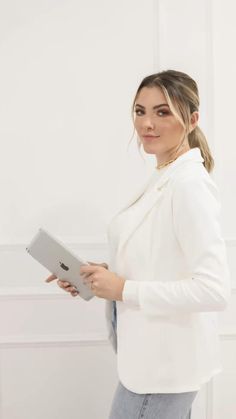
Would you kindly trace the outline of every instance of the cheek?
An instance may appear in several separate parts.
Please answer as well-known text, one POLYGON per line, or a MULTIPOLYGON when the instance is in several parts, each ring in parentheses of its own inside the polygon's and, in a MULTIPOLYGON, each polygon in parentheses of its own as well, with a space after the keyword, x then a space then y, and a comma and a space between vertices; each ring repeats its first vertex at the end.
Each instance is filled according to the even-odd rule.
POLYGON ((163 124, 163 129, 167 132, 171 133, 171 135, 175 135, 174 134, 178 136, 180 132, 181 132, 183 128, 182 128, 181 124, 178 123, 178 124, 171 122, 167 122, 169 123, 163 124))
POLYGON ((172 121, 172 130, 176 131, 177 132, 181 132, 183 129, 183 127, 178 121, 174 120, 176 121, 172 121))
POLYGON ((138 131, 140 127, 141 126, 140 121, 136 120, 135 119, 134 126, 137 131, 138 131))

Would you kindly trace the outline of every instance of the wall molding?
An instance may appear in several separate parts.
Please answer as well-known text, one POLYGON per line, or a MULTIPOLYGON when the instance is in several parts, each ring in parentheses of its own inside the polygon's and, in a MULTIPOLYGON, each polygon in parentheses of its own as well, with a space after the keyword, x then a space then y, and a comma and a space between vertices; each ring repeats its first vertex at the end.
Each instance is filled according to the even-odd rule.
MULTIPOLYGON (((103 334, 93 334, 89 336, 87 335, 69 335, 63 334, 61 335, 32 335, 27 337, 19 335, 2 335, 0 338, 0 349, 21 348, 28 348, 57 347, 64 347, 99 346, 111 346, 108 336, 103 334)), ((232 341, 236 340, 236 332, 226 334, 224 333, 219 335, 220 341, 224 341, 228 340, 232 341)))
MULTIPOLYGON (((44 300, 47 299, 61 299, 66 300, 71 299, 71 295, 66 293, 61 289, 57 286, 52 286, 55 284, 49 284, 47 285, 43 285, 39 287, 33 287, 27 286, 17 287, 13 286, 9 287, 0 287, 0 300, 15 300, 34 299, 44 300)), ((236 282, 232 288, 232 295, 236 295, 236 282)))
POLYGON ((207 383, 206 388, 206 419, 214 419, 213 416, 213 405, 214 401, 213 392, 213 383, 214 377, 212 377, 212 379, 207 383))
POLYGON ((27 299, 27 300, 34 299, 41 300, 54 299, 58 299, 67 300, 71 298, 71 295, 66 293, 56 285, 54 288, 54 284, 48 284, 47 286, 43 285, 40 287, 30 287, 26 286, 18 287, 13 286, 11 287, 0 287, 0 300, 17 300, 19 301, 27 299))
POLYGON ((221 341, 236 340, 236 332, 234 329, 233 331, 225 332, 223 332, 219 333, 219 336, 221 341))
MULTIPOLYGON (((107 240, 95 239, 92 241, 88 239, 86 240, 71 240, 73 241, 63 240, 63 241, 66 246, 80 250, 97 250, 106 251, 110 248, 109 247, 107 240)), ((5 242, 7 243, 0 243, 0 252, 10 251, 14 252, 21 251, 25 252, 26 248, 29 243, 30 242, 9 243, 5 242)), ((225 243, 228 248, 232 247, 236 247, 236 238, 224 238, 225 243)))
POLYGON ((236 247, 236 238, 227 238, 229 239, 224 239, 226 244, 226 247, 236 247))
POLYGON ((43 347, 59 347, 64 346, 68 347, 75 346, 111 346, 107 335, 102 334, 80 335, 69 335, 63 334, 61 335, 32 335, 28 337, 23 336, 19 335, 9 335, 0 337, 0 349, 15 348, 27 348, 34 347, 32 348, 43 347))
MULTIPOLYGON (((90 238, 86 239, 82 238, 84 239, 78 240, 67 240, 61 239, 64 242, 65 246, 78 249, 81 250, 107 250, 108 246, 107 240, 101 240, 101 238, 93 238, 92 242, 90 238)), ((9 251, 17 252, 18 251, 23 251, 25 252, 30 240, 29 241, 23 242, 7 243, 9 242, 1 243, 0 244, 0 252, 9 251)), ((59 236, 56 237, 58 237, 60 240, 59 236)), ((236 238, 235 241, 236 243, 236 238)))
MULTIPOLYGON (((27 337, 20 335, 5 335, 0 337, 0 349, 13 348, 28 348, 32 347, 35 348, 40 347, 81 346, 110 346, 110 342, 107 335, 99 333, 101 334, 81 335, 68 335, 64 334, 58 335, 32 335, 27 337)), ((221 341, 228 340, 236 340, 236 331, 231 333, 224 333, 219 335, 221 341)))
MULTIPOLYGON (((216 144, 214 132, 215 128, 214 119, 215 114, 214 107, 214 71, 213 48, 213 37, 212 24, 213 26, 212 17, 212 0, 207 0, 205 3, 206 23, 206 29, 205 33, 206 37, 206 61, 205 65, 206 79, 207 80, 206 87, 207 91, 206 98, 206 111, 208 116, 207 119, 207 126, 208 136, 215 152, 216 148, 216 144)), ((213 171, 213 178, 215 174, 213 171)))
POLYGON ((160 38, 159 27, 160 29, 159 20, 160 13, 159 6, 159 0, 153 0, 153 73, 159 72, 160 70, 160 38))

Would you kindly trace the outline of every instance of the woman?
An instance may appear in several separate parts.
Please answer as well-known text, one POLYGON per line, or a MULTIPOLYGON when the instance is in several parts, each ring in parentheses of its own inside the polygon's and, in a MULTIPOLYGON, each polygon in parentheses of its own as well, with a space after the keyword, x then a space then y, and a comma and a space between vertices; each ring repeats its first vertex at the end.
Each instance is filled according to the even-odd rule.
MULTIPOLYGON (((113 217, 108 228, 110 259, 109 270, 106 264, 90 264, 81 268, 85 282, 90 286, 96 296, 106 299, 106 317, 110 340, 117 357, 119 381, 112 404, 109 419, 185 419, 191 417, 191 406, 201 386, 222 370, 217 324, 217 312, 226 309, 231 293, 229 272, 225 244, 222 237, 219 219, 221 206, 218 188, 210 177, 214 164, 205 136, 197 125, 199 117, 199 96, 196 82, 184 72, 168 70, 145 77, 138 88, 133 103, 132 110, 135 114, 134 124, 139 140, 146 153, 156 155, 157 165, 150 178, 126 206, 113 217)), ((59 280, 58 285, 75 296, 79 294, 70 284, 59 280)), ((57 278, 51 275, 46 282, 57 278)))

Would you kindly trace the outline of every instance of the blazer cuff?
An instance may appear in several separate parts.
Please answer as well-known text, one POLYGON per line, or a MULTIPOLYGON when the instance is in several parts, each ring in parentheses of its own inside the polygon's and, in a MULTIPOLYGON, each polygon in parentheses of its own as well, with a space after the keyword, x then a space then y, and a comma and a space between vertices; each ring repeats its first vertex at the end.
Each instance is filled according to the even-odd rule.
POLYGON ((140 306, 139 301, 139 287, 140 283, 137 281, 130 280, 126 280, 124 286, 122 294, 122 301, 125 303, 131 304, 137 307, 139 307, 140 306))

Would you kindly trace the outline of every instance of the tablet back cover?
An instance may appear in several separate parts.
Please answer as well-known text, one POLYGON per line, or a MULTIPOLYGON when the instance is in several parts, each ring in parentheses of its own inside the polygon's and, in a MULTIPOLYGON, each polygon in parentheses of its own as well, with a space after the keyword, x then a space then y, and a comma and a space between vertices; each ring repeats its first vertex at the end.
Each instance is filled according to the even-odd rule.
POLYGON ((80 258, 64 245, 61 241, 54 237, 44 229, 40 228, 38 232, 34 237, 26 249, 29 254, 52 273, 62 280, 67 280, 78 289, 80 297, 88 301, 94 296, 87 284, 83 284, 83 280, 79 273, 81 264, 90 264, 80 258))

